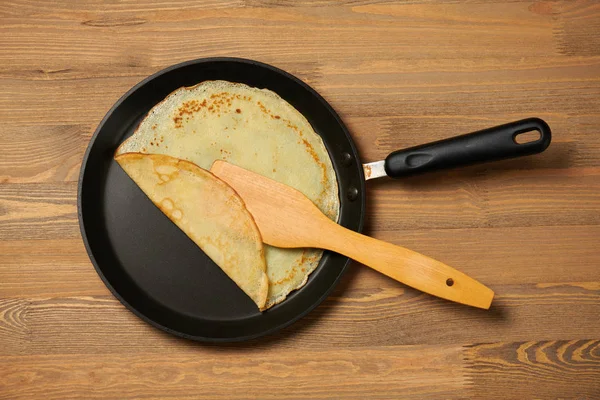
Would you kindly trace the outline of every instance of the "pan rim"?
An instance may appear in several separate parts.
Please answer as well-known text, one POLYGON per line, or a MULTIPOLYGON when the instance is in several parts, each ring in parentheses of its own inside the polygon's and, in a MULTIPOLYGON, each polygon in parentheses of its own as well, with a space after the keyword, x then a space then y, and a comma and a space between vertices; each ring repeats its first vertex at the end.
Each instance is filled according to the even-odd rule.
POLYGON ((111 116, 121 105, 124 101, 146 84, 165 74, 178 69, 192 65, 206 63, 231 62, 257 66, 279 74, 299 85, 310 93, 334 118, 346 137, 360 178, 359 198, 361 213, 358 221, 357 232, 362 232, 364 226, 366 202, 365 183, 364 173, 356 145, 347 128, 335 110, 317 91, 295 76, 281 69, 265 63, 249 59, 233 57, 210 57, 190 60, 175 64, 160 70, 143 79, 132 87, 115 102, 99 123, 90 139, 82 160, 77 186, 77 212, 80 232, 87 254, 99 277, 115 298, 121 302, 126 308, 143 321, 161 330, 183 338, 200 342, 215 343, 230 343, 247 341, 272 334, 289 326, 303 318, 323 302, 337 285, 353 260, 347 258, 339 273, 330 286, 324 291, 322 295, 302 311, 288 320, 273 326, 261 332, 233 337, 212 337, 193 335, 173 329, 154 320, 142 313, 128 302, 108 281, 95 257, 84 225, 82 198, 84 177, 88 166, 88 162, 91 151, 103 127, 111 116))

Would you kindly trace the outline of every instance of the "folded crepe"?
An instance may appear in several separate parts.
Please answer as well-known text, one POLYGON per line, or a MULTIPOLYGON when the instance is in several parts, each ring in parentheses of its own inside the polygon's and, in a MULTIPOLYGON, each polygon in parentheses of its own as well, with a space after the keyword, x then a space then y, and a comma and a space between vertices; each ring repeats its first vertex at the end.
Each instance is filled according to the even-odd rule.
POLYGON ((209 172, 202 169, 190 162, 163 155, 154 155, 135 153, 125 153, 115 157, 116 161, 157 207, 210 257, 256 304, 261 311, 265 308, 268 291, 268 281, 262 241, 259 231, 251 215, 246 208, 242 200, 231 187, 209 172))

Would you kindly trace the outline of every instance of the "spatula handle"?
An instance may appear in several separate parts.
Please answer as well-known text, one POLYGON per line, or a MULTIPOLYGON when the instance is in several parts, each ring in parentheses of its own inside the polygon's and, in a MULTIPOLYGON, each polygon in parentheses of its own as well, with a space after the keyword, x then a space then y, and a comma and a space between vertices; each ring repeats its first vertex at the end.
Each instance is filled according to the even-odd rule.
POLYGON ((319 235, 320 247, 328 249, 345 255, 389 277, 414 288, 429 294, 452 301, 475 307, 486 309, 490 307, 494 295, 493 291, 477 281, 451 267, 431 258, 411 250, 356 233, 332 222, 328 227, 326 234, 319 235))
POLYGON ((472 306, 487 309, 490 305, 494 294, 490 289, 464 274, 438 261, 410 250, 362 235, 338 225, 327 217, 307 198, 295 189, 222 161, 216 161, 210 171, 230 185, 238 192, 254 217, 264 242, 273 246, 287 248, 312 247, 331 250, 350 257, 398 281, 422 291, 445 299, 472 306))

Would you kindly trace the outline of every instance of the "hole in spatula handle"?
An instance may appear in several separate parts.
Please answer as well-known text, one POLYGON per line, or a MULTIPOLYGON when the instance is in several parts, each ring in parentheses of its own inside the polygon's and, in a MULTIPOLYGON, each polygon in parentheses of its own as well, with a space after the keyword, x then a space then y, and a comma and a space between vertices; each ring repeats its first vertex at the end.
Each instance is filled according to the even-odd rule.
POLYGON ((537 130, 534 130, 530 131, 524 132, 517 134, 514 138, 514 140, 516 144, 524 144, 534 142, 540 140, 541 136, 541 132, 537 130))

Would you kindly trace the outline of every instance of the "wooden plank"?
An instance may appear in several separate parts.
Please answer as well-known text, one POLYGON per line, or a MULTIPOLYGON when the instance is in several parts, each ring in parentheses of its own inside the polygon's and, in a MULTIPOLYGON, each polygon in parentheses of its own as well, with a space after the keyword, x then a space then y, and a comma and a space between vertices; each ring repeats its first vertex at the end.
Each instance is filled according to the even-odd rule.
POLYGON ((83 242, 79 237, 74 239, 24 240, 9 240, 0 242, 0 298, 21 298, 29 296, 107 296, 109 292, 96 273, 85 250, 83 242))
POLYGON ((522 170, 488 171, 483 165, 474 168, 410 178, 397 182, 383 181, 370 184, 368 193, 369 209, 367 215, 369 229, 380 230, 479 227, 496 227, 550 225, 594 225, 600 223, 600 197, 596 196, 600 188, 600 169, 594 168, 584 170, 580 174, 551 170, 522 170))
MULTIPOLYGON (((353 36, 355 47, 363 54, 383 48, 407 50, 418 58, 424 58, 432 48, 437 56, 448 55, 452 57, 501 55, 501 48, 512 46, 510 55, 548 55, 547 49, 552 47, 554 36, 551 28, 560 22, 550 14, 529 11, 527 3, 510 2, 483 4, 392 4, 388 5, 374 4, 321 8, 317 14, 312 7, 276 8, 258 7, 200 9, 196 7, 169 10, 165 6, 158 15, 156 10, 144 10, 142 6, 125 3, 113 10, 89 10, 67 6, 60 10, 60 6, 48 12, 48 6, 36 1, 35 13, 28 15, 27 9, 23 9, 23 14, 6 15, 7 22, 18 21, 36 25, 37 30, 19 32, 35 37, 52 46, 45 51, 57 49, 60 42, 51 43, 41 36, 41 31, 48 22, 55 22, 66 31, 61 33, 60 41, 69 37, 73 30, 94 31, 98 34, 112 34, 118 27, 134 40, 137 33, 152 30, 160 25, 162 35, 145 51, 162 49, 172 52, 182 48, 182 43, 193 39, 189 33, 201 27, 206 39, 204 49, 210 48, 218 41, 233 49, 242 49, 246 43, 262 52, 270 52, 288 38, 279 36, 275 42, 267 43, 262 41, 277 32, 291 32, 309 26, 333 33, 335 40, 329 40, 305 29, 304 34, 294 38, 298 45, 293 49, 343 50, 332 46, 337 41, 349 48, 351 38, 341 34, 359 29, 367 36, 353 36), (237 34, 240 28, 250 29, 257 26, 255 40, 237 34), (180 36, 183 42, 167 47, 162 45, 172 41, 174 33, 180 36), (436 41, 426 40, 426 36, 433 37, 439 34, 441 26, 453 35, 438 35, 436 41), (470 45, 457 48, 456 44, 470 34, 470 45), (371 27, 383 28, 394 35, 382 35, 371 27), (525 34, 533 40, 526 42, 519 40, 519 34, 525 34), (466 16, 465 11, 477 12, 477 19, 466 16), (375 48, 361 47, 368 42, 375 44, 375 48), (520 28, 508 31, 504 28, 516 25, 520 28), (224 27, 229 30, 225 36, 220 31, 224 27), (502 41, 496 33, 502 32, 502 41), (392 41, 395 35, 400 41, 392 41), (230 42, 229 37, 238 39, 230 42)), ((60 49, 59 58, 66 58, 75 49, 60 49)), ((80 36, 79 42, 94 42, 80 36)), ((111 48, 109 42, 103 47, 111 48)), ((285 53, 293 53, 290 48, 285 53)))
POLYGON ((78 180, 82 157, 91 136, 91 128, 83 126, 71 126, 60 125, 56 126, 14 127, 5 127, 0 133, 0 148, 4 150, 3 156, 0 160, 0 182, 9 183, 32 183, 74 181, 78 180))
POLYGON ((472 383, 474 390, 473 395, 478 398, 501 398, 505 399, 542 398, 573 399, 590 399, 597 398, 600 392, 597 384, 600 380, 600 339, 583 339, 582 340, 530 341, 507 343, 499 343, 479 344, 468 347, 465 353, 469 379, 472 383))
POLYGON ((0 184, 0 208, 7 211, 0 216, 0 240, 23 239, 43 239, 60 237, 65 238, 79 237, 79 232, 76 207, 76 196, 77 183, 73 182, 66 183, 36 184, 0 184))
POLYGON ((598 378, 598 340, 563 340, 555 341, 502 342, 469 346, 464 349, 451 346, 388 346, 355 350, 339 350, 334 356, 326 356, 323 352, 307 350, 286 350, 284 355, 271 349, 198 347, 163 358, 155 355, 59 355, 48 357, 15 356, 6 358, 0 368, 3 378, 3 398, 21 399, 38 397, 43 389, 45 398, 51 399, 120 397, 125 398, 187 398, 192 395, 218 399, 235 397, 242 391, 247 395, 256 395, 262 398, 387 398, 400 396, 404 398, 463 398, 467 397, 519 399, 524 397, 593 398, 597 394, 594 384, 598 378), (281 392, 274 393, 267 389, 275 379, 281 392), (336 379, 319 379, 325 372, 336 379), (218 383, 226 376, 228 385, 218 383), (522 385, 523 379, 527 379, 529 385, 522 385))
MULTIPOLYGON (((397 345, 425 345, 511 341, 522 341, 534 337, 539 340, 551 340, 564 338, 583 339, 600 330, 600 282, 569 282, 493 286, 497 294, 491 309, 487 311, 462 306, 432 297, 409 288, 389 284, 382 279, 380 288, 352 287, 354 282, 372 271, 353 269, 330 297, 320 306, 299 322, 277 334, 253 342, 260 346, 282 346, 286 348, 310 348, 331 349, 331 343, 336 343, 336 347, 355 347, 397 345), (569 315, 569 324, 561 323, 565 315, 569 315)), ((79 353, 167 353, 190 346, 189 342, 179 340, 155 329, 140 320, 110 296, 0 299, 0 342, 6 343, 0 350, 0 355, 20 355, 79 353), (153 346, 159 340, 161 346, 153 346)))
POLYGON ((336 399, 341 397, 352 399, 385 399, 402 397, 411 399, 440 398, 455 399, 464 398, 466 383, 460 346, 385 347, 356 350, 339 349, 333 354, 307 349, 282 351, 254 347, 213 349, 198 346, 185 352, 171 354, 168 358, 140 353, 133 355, 59 355, 48 357, 32 357, 24 356, 6 357, 0 367, 1 384, 0 398, 13 400, 43 397, 47 399, 103 398, 186 399, 196 398, 211 399, 229 399, 236 397, 271 399, 336 399))
MULTIPOLYGON (((597 112, 598 66, 591 60, 576 63, 545 50, 553 47, 553 30, 559 23, 549 15, 532 12, 524 14, 527 4, 506 3, 476 7, 481 19, 476 25, 485 31, 474 33, 473 20, 462 17, 471 5, 394 5, 323 9, 331 23, 325 24, 308 9, 279 10, 273 15, 258 9, 244 9, 245 20, 234 12, 196 10, 197 16, 185 14, 186 19, 198 18, 203 24, 177 30, 182 14, 152 22, 158 25, 150 29, 143 24, 125 28, 130 37, 127 42, 116 40, 114 27, 94 27, 97 36, 92 41, 80 31, 91 28, 76 21, 36 18, 32 29, 22 29, 27 20, 18 20, 6 25, 5 41, 0 48, 5 48, 5 76, 37 77, 36 89, 19 79, 7 79, 5 90, 7 94, 20 93, 20 101, 2 105, 5 119, 19 125, 32 121, 32 110, 48 113, 47 123, 65 122, 77 124, 99 119, 111 104, 106 97, 113 101, 128 88, 148 73, 177 61, 201 56, 196 49, 210 47, 210 54, 244 55, 277 63, 282 58, 265 49, 294 48, 282 66, 291 65, 323 92, 344 115, 421 115, 425 113, 480 116, 544 110, 550 113, 564 113, 575 110, 561 100, 574 92, 587 98, 578 105, 577 112, 597 112), (517 14, 526 16, 519 27, 534 26, 527 36, 540 35, 540 40, 521 41, 522 32, 515 33, 512 42, 503 35, 500 41, 492 28, 496 25, 506 33, 505 25, 515 23, 517 14), (452 21, 453 35, 436 36, 437 41, 422 41, 423 24, 443 24, 452 21), (219 28, 225 20, 232 36, 244 41, 233 49, 222 45, 223 35, 219 28), (33 42, 33 52, 45 51, 52 54, 40 69, 39 55, 22 53, 33 42), (462 60, 474 57, 483 58, 478 75, 462 60), (463 49, 475 53, 457 54, 454 43, 460 42, 463 34, 471 44, 463 49), (281 40, 299 28, 304 34, 298 38, 294 35, 294 47, 281 40), (248 35, 248 19, 254 23, 269 21, 252 35, 248 35), (113 78, 108 85, 105 76, 114 76, 115 69, 126 71, 126 79, 113 78), (350 30, 331 37, 331 24, 350 30), (56 105, 40 103, 40 98, 61 99, 56 105), (364 27, 359 44, 351 32, 364 27), (403 19, 402 24, 392 23, 390 17, 403 19), (137 77, 131 77, 132 69, 140 67, 137 77), (376 61, 365 61, 366 50, 376 61), (145 45, 138 51, 131 50, 137 43, 145 45), (381 28, 394 33, 381 36, 381 28), (361 52, 351 51, 357 44, 361 46, 361 52), (21 50, 17 61, 12 50, 21 50), (158 37, 153 36, 157 29, 163 33, 158 37), (435 54, 437 61, 431 62, 431 54, 435 54), (18 64, 28 59, 29 66, 18 64), (70 79, 76 79, 74 91, 70 79), (552 68, 553 61, 562 66, 552 68), (523 50, 523 54, 516 54, 515 49, 523 50), (540 70, 540 60, 546 61, 540 70), (78 107, 85 101, 88 107, 78 107), (193 54, 184 54, 192 48, 193 54), (309 65, 307 56, 314 61, 309 65)), ((583 19, 597 18, 593 12, 583 19)), ((573 18, 579 21, 584 18, 577 14, 573 18)))
POLYGON ((600 226, 548 226, 517 228, 477 228, 407 231, 403 230, 385 231, 377 231, 374 236, 383 240, 410 248, 438 259, 490 285, 494 290, 494 285, 517 285, 521 284, 534 285, 545 283, 553 284, 561 282, 568 284, 575 282, 591 282, 598 281, 597 267, 600 263, 600 254, 595 248, 600 232, 600 226))
MULTIPOLYGON (((69 69, 76 65, 94 65, 100 58, 108 58, 118 66, 167 65, 175 61, 206 54, 243 54, 261 58, 275 59, 274 52, 294 48, 284 55, 300 62, 306 51, 342 61, 350 60, 365 61, 364 54, 377 55, 377 63, 384 59, 396 62, 398 53, 410 61, 423 60, 432 66, 441 58, 460 59, 493 57, 495 64, 509 63, 507 59, 514 58, 522 65, 532 62, 559 54, 579 55, 569 44, 570 37, 592 39, 594 31, 581 31, 586 26, 593 26, 599 15, 593 2, 579 2, 577 11, 570 11, 569 2, 557 2, 551 5, 532 6, 526 2, 490 2, 486 4, 368 4, 361 6, 354 2, 351 7, 323 7, 318 14, 308 7, 255 8, 251 7, 222 9, 213 3, 199 4, 186 2, 162 3, 155 5, 121 3, 99 7, 93 3, 75 8, 66 3, 7 2, 4 8, 7 46, 21 50, 18 57, 11 56, 14 52, 0 53, 11 58, 13 69, 31 62, 34 71, 46 76, 69 69), (128 34, 130 41, 111 41, 117 29, 128 34), (152 36, 153 40, 135 52, 127 51, 143 41, 143 36, 152 36), (54 57, 40 60, 35 51, 51 52, 54 57), (296 44, 299 39, 305 46, 285 46, 291 36, 296 44), (94 32, 99 40, 89 40, 88 35, 81 35, 77 32, 94 32), (452 35, 439 34, 439 26, 452 30, 452 35), (342 51, 353 45, 359 46, 360 51, 342 51), (362 30, 358 43, 353 33, 358 29, 362 30), (554 49, 557 38, 562 44, 557 53, 554 49), (462 40, 468 40, 469 46, 455 46, 462 40), (76 56, 86 53, 85 63, 76 56), (225 25, 229 31, 225 36, 221 29, 225 25), (519 29, 504 29, 517 25, 519 29), (388 35, 379 34, 384 28, 388 35), (228 42, 229 36, 238 40, 228 42), (522 41, 523 34, 530 40, 522 41), (162 35, 153 35, 159 29, 162 35), (39 68, 40 62, 48 68, 39 68), (289 35, 301 31, 302 35, 289 35), (349 34, 341 34, 345 28, 349 34), (470 17, 474 12, 478 18, 470 17)), ((584 53, 593 55, 593 46, 588 46, 584 53)), ((236 6, 230 2, 222 2, 224 7, 236 6)))
POLYGON ((246 1, 242 0, 209 0, 199 3, 192 0, 153 0, 136 3, 123 2, 103 4, 92 0, 84 0, 76 5, 68 1, 62 0, 53 0, 51 4, 42 1, 12 0, 3 3, 2 12, 1 16, 20 15, 25 15, 35 17, 52 17, 58 15, 67 15, 70 13, 90 13, 107 12, 107 13, 144 11, 155 12, 162 12, 172 10, 184 10, 224 8, 230 8, 245 5, 246 1))
MULTIPOLYGON (((548 75, 542 77, 553 83, 539 82, 539 78, 528 80, 517 73, 509 73, 509 79, 518 81, 518 87, 503 87, 501 83, 490 83, 490 87, 468 84, 437 88, 417 81, 423 78, 422 73, 412 77, 402 73, 388 74, 388 86, 378 87, 373 83, 363 86, 349 87, 348 82, 365 79, 361 76, 348 75, 343 78, 347 83, 342 86, 332 86, 329 75, 310 82, 334 107, 345 118, 358 116, 415 118, 427 115, 445 118, 449 116, 476 118, 495 116, 507 121, 533 115, 546 116, 558 115, 563 117, 572 113, 598 115, 600 79, 591 79, 583 83, 570 80, 567 76, 579 73, 577 68, 564 67, 556 76, 548 75), (563 97, 579 96, 582 102, 575 104, 562 102, 563 97), (490 90, 493 85, 502 88, 496 91, 490 90)), ((74 82, 58 80, 23 80, 11 78, 2 79, 5 96, 0 97, 0 118, 12 125, 21 126, 36 125, 36 119, 43 115, 45 125, 81 125, 100 120, 119 97, 142 79, 141 75, 129 77, 101 77, 78 80, 74 82)), ((598 75, 598 65, 588 68, 586 73, 598 75)), ((440 72, 441 79, 452 80, 452 74, 440 72)), ((477 80, 478 73, 473 72, 470 79, 477 80)), ((548 122, 552 125, 554 120, 550 117, 548 122)))

